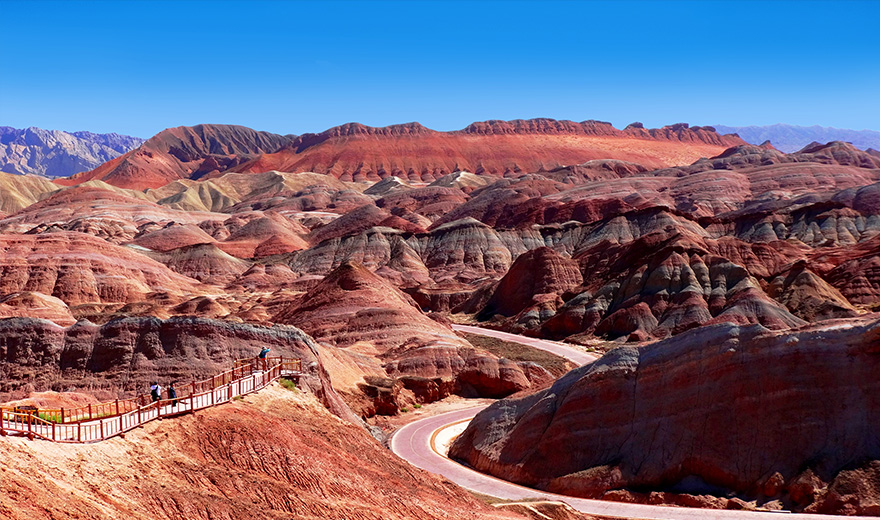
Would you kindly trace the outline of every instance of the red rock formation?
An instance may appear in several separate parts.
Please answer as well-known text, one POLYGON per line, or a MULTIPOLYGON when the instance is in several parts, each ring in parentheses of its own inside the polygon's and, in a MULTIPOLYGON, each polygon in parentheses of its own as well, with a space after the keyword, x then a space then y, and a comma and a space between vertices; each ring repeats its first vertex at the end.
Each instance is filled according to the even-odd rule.
POLYGON ((129 243, 153 251, 166 252, 177 248, 201 244, 216 243, 214 239, 195 224, 187 224, 181 225, 171 222, 165 226, 155 230, 149 228, 140 233, 129 243))
POLYGON ((787 307, 792 313, 809 322, 825 319, 854 317, 859 314, 853 304, 836 289, 815 273, 808 269, 805 260, 796 264, 783 275, 778 276, 771 281, 767 294, 787 307))
POLYGON ((579 123, 546 119, 477 122, 458 132, 435 132, 415 123, 376 128, 353 123, 330 129, 320 134, 307 134, 299 137, 283 150, 235 168, 236 171, 258 172, 272 170, 321 172, 345 180, 376 180, 393 175, 413 180, 432 181, 454 172, 463 170, 482 175, 512 176, 600 159, 618 159, 632 161, 652 168, 689 163, 699 158, 715 155, 725 148, 743 143, 738 137, 720 136, 713 131, 676 125, 659 130, 621 131, 606 123, 591 121, 579 123))
POLYGON ((411 298, 362 266, 350 261, 339 266, 299 300, 273 318, 275 322, 292 324, 302 328, 319 341, 327 341, 338 347, 345 348, 357 342, 369 342, 382 352, 405 345, 412 338, 421 343, 440 341, 455 346, 468 346, 466 342, 455 335, 450 328, 425 316, 411 298))
POLYGON ((71 313, 70 309, 63 301, 58 298, 37 292, 26 292, 9 294, 4 296, 0 296, 0 318, 24 316, 49 320, 61 326, 68 326, 74 324, 76 320, 71 313))
MULTIPOLYGON (((727 242, 719 244, 709 240, 678 234, 672 236, 658 232, 618 246, 603 242, 577 255, 587 281, 587 289, 568 301, 541 326, 542 333, 558 337, 585 332, 608 337, 641 340, 651 337, 666 337, 703 324, 728 321, 739 324, 756 323, 775 329, 794 327, 805 323, 763 292, 759 281, 745 268, 726 258, 711 254, 712 250, 725 250, 744 253, 727 242)), ((765 258, 772 259, 773 248, 765 248, 765 258)), ((749 245, 742 244, 752 258, 756 256, 749 245)))
POLYGON ((233 166, 252 159, 255 154, 272 153, 288 142, 289 138, 265 132, 258 132, 245 127, 232 125, 197 125, 193 127, 179 127, 167 129, 146 141, 139 147, 104 164, 93 170, 56 181, 62 185, 74 185, 93 180, 101 180, 115 186, 140 190, 159 187, 178 179, 197 179, 211 174, 228 170, 233 166))
POLYGON ((880 351, 880 321, 873 319, 840 320, 789 332, 771 332, 759 326, 724 325, 704 327, 646 347, 616 349, 595 363, 572 371, 546 390, 520 399, 504 399, 479 414, 452 447, 451 454, 481 471, 523 484, 561 493, 600 498, 615 489, 672 490, 694 494, 733 492, 746 497, 774 496, 795 508, 818 512, 844 512, 843 502, 853 506, 849 511, 865 513, 872 510, 859 509, 859 495, 872 505, 870 490, 849 487, 843 493, 845 473, 857 461, 880 461, 876 432, 880 414, 880 351), (832 497, 850 496, 846 502, 832 497))
POLYGON ((344 418, 355 419, 335 394, 320 363, 314 341, 298 329, 291 327, 264 327, 195 318, 173 318, 166 320, 151 318, 130 318, 115 320, 101 326, 84 321, 66 329, 48 322, 24 318, 0 320, 0 365, 9 378, 0 383, 0 401, 18 397, 29 387, 39 390, 80 388, 103 399, 144 394, 151 381, 159 379, 183 382, 201 380, 228 369, 234 360, 256 355, 263 345, 273 348, 273 354, 302 358, 305 372, 301 385, 318 396, 331 411, 344 418))
MULTIPOLYGON (((294 324, 306 331, 318 340, 346 350, 332 355, 350 360, 354 356, 367 356, 381 361, 382 376, 417 376, 430 379, 438 389, 436 399, 455 391, 466 395, 503 396, 528 387, 529 382, 521 368, 514 363, 476 349, 449 328, 423 314, 411 298, 362 266, 352 263, 344 263, 312 289, 273 318, 274 322, 294 324)), ((378 367, 374 367, 368 373, 375 376, 378 367)))
POLYGON ((468 197, 462 189, 432 185, 427 187, 414 189, 388 194, 375 201, 375 205, 387 210, 396 215, 415 214, 425 218, 419 222, 428 225, 433 221, 467 201, 468 197))
POLYGON ((184 224, 195 224, 208 220, 226 218, 220 214, 189 212, 174 210, 144 200, 94 187, 79 187, 56 192, 47 198, 29 206, 25 209, 0 221, 0 230, 7 233, 42 232, 52 225, 54 230, 77 231, 94 235, 116 243, 128 242, 136 236, 143 225, 159 223, 163 225, 173 222, 184 224))
POLYGON ((235 230, 218 246, 226 252, 240 258, 259 258, 287 253, 308 248, 309 244, 304 237, 310 231, 302 225, 283 216, 273 211, 268 211, 254 217, 245 224, 235 230))
POLYGON ((234 257, 226 253, 216 245, 212 243, 180 247, 164 253, 149 253, 150 256, 166 265, 173 270, 183 275, 207 284, 224 286, 231 282, 246 271, 250 266, 249 262, 234 257))
POLYGON ((579 286, 583 281, 577 261, 562 256, 548 247, 542 247, 525 253, 519 256, 499 283, 480 315, 488 318, 496 314, 511 317, 531 308, 543 300, 552 299, 554 304, 563 304, 558 297, 565 291, 579 286))
POLYGON ((202 290, 194 279, 179 275, 167 267, 128 248, 114 245, 89 235, 69 232, 58 232, 35 235, 0 235, 0 295, 30 291, 55 296, 70 306, 86 303, 125 303, 144 300, 149 294, 159 291, 177 295, 196 294, 202 290))

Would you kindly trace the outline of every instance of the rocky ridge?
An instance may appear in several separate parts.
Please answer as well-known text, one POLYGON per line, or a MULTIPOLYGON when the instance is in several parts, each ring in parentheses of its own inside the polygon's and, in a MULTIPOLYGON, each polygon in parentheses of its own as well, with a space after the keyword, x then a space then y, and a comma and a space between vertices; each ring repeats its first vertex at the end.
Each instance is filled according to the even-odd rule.
POLYGON ((95 168, 141 145, 145 141, 139 138, 116 134, 96 134, 84 131, 76 132, 67 132, 55 130, 46 130, 34 127, 23 129, 0 126, 0 171, 21 175, 38 175, 48 177, 66 177, 95 168))

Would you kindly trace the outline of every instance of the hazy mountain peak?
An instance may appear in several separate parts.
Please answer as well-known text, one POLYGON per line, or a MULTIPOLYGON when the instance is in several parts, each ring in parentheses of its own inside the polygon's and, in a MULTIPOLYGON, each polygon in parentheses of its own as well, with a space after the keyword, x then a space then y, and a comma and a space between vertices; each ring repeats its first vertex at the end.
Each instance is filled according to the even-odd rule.
POLYGON ((779 123, 774 125, 737 127, 721 125, 713 125, 720 134, 737 133, 742 139, 751 144, 759 144, 767 140, 771 141, 776 148, 787 153, 798 151, 813 142, 826 143, 833 141, 840 141, 852 143, 856 147, 862 150, 880 147, 880 132, 872 130, 861 130, 841 129, 815 125, 807 127, 779 123))
POLYGON ((96 134, 88 131, 68 132, 57 130, 48 130, 35 127, 19 129, 0 125, 0 171, 17 174, 35 174, 50 177, 63 177, 90 170, 140 145, 144 139, 114 133, 106 134, 96 134))

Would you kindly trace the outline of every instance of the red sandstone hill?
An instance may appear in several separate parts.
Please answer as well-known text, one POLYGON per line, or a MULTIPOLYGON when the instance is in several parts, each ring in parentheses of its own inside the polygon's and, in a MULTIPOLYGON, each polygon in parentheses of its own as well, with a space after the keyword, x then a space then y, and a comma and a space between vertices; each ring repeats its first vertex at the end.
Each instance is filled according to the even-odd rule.
POLYGON ((225 171, 233 166, 252 159, 255 155, 274 152, 288 142, 289 138, 236 125, 203 124, 192 127, 179 127, 167 129, 146 141, 139 147, 104 164, 93 170, 56 181, 62 185, 74 185, 93 180, 101 180, 118 187, 137 189, 157 188, 179 179, 197 179, 216 172, 225 171))
POLYGON ((810 512, 876 515, 880 510, 876 491, 880 482, 880 446, 877 436, 880 413, 880 325, 875 314, 872 319, 840 320, 795 331, 771 332, 759 326, 742 327, 730 324, 706 327, 645 347, 620 347, 593 364, 573 370, 548 389, 520 399, 506 399, 481 412, 452 446, 451 454, 477 469, 522 484, 561 493, 587 497, 648 500, 647 491, 716 495, 719 507, 725 507, 730 494, 762 502, 777 501, 786 508, 810 512))
POLYGON ((452 393, 492 397, 504 396, 529 387, 530 382, 519 365, 476 348, 455 334, 448 325, 433 320, 422 312, 411 298, 362 266, 348 261, 336 269, 313 288, 274 317, 275 322, 297 325, 319 341, 329 343, 326 356, 337 361, 328 365, 335 387, 346 394, 352 404, 365 416, 377 413, 397 413, 397 405, 406 404, 397 396, 405 387, 417 402, 430 402, 452 393), (370 405, 358 404, 362 399, 355 387, 373 399, 370 405))
POLYGON ((117 186, 136 189, 155 188, 178 179, 213 178, 227 171, 258 173, 272 171, 325 173, 344 180, 376 180, 393 175, 414 180, 431 181, 460 170, 493 175, 519 175, 540 170, 548 170, 598 159, 619 159, 654 168, 689 164, 701 157, 712 157, 730 146, 746 144, 734 135, 721 136, 710 127, 690 127, 685 123, 654 129, 645 129, 638 125, 619 130, 607 123, 595 121, 576 122, 545 119, 477 122, 460 131, 438 132, 414 123, 377 128, 351 123, 294 139, 231 125, 204 125, 168 129, 148 140, 142 146, 91 171, 58 181, 61 185, 72 185, 95 179, 117 186))
POLYGON ((710 127, 701 128, 680 124, 652 130, 630 127, 622 131, 607 123, 592 121, 579 123, 546 119, 477 122, 460 131, 440 132, 428 129, 417 123, 376 128, 354 123, 333 128, 319 134, 306 134, 296 139, 279 152, 265 155, 249 163, 234 167, 235 171, 259 172, 268 170, 321 172, 345 180, 377 180, 391 175, 429 182, 457 171, 469 171, 481 175, 516 176, 540 170, 547 170, 597 159, 616 159, 634 162, 650 168, 687 164, 699 158, 716 155, 728 147, 745 143, 735 136, 720 136, 710 127))

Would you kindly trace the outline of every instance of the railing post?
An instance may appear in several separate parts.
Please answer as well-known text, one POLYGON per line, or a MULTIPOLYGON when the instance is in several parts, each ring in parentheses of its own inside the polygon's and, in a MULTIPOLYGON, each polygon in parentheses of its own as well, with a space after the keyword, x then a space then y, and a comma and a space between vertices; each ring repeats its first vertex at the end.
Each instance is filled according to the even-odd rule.
POLYGON ((65 414, 63 406, 61 409, 61 423, 63 424, 65 421, 65 414))
POLYGON ((82 429, 82 423, 80 422, 78 423, 77 424, 77 438, 78 442, 82 442, 81 441, 82 435, 81 437, 82 429))
POLYGON ((103 419, 100 419, 99 422, 100 428, 100 432, 101 440, 105 439, 104 438, 104 424, 103 419))
POLYGON ((93 419, 92 418, 92 405, 90 402, 88 405, 88 410, 89 420, 93 419))
POLYGON ((119 415, 119 400, 118 397, 115 401, 115 415, 119 415))
POLYGON ((56 439, 56 423, 54 422, 52 422, 51 430, 52 440, 55 441, 56 439))

